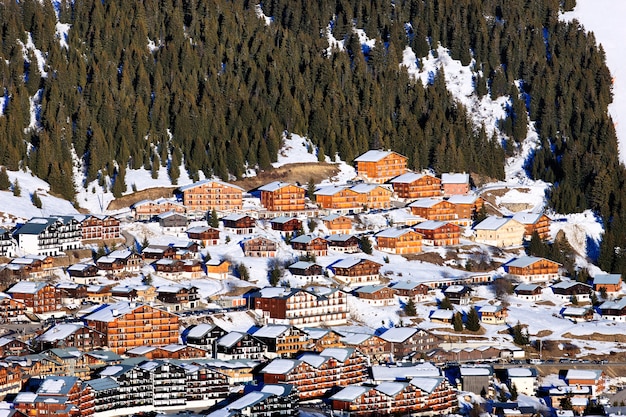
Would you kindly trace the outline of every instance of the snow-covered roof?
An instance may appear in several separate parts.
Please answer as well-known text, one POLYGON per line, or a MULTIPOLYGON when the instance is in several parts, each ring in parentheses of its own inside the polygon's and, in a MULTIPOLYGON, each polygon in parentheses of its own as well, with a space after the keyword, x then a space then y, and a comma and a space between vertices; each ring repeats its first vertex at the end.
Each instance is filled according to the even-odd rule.
POLYGON ((342 217, 347 219, 350 220, 348 217, 338 214, 335 213, 327 215, 321 218, 322 221, 333 221, 339 218, 343 218, 342 217))
POLYGON ((460 372, 461 376, 489 376, 493 374, 493 369, 488 366, 480 366, 474 367, 464 366, 460 366, 460 372))
POLYGON ((349 234, 334 234, 326 237, 326 239, 329 243, 346 242, 349 240, 354 238, 357 239, 356 236, 349 234))
POLYGON ((323 357, 332 357, 341 362, 345 362, 354 352, 354 348, 327 348, 318 354, 323 357))
POLYGON ((566 374, 565 379, 568 380, 596 380, 600 379, 602 375, 602 371, 600 370, 573 369, 569 369, 566 374))
POLYGON ((217 345, 227 347, 232 347, 232 346, 243 338, 244 338, 245 334, 237 332, 231 332, 218 339, 217 341, 217 345))
POLYGON ((432 198, 421 198, 414 201, 407 206, 411 207, 428 208, 432 207, 437 204, 441 203, 444 200, 432 198))
POLYGON ((77 263, 72 265, 67 268, 68 271, 79 271, 77 272, 83 271, 91 267, 95 266, 95 265, 87 263, 77 263))
POLYGON ((567 307, 561 312, 562 316, 577 317, 583 317, 590 309, 591 308, 579 307, 567 307))
POLYGON ((390 228, 379 232, 375 235, 376 237, 391 238, 398 238, 408 233, 416 233, 415 231, 409 228, 400 228, 402 229, 394 228, 390 228))
POLYGON ((295 367, 302 362, 298 360, 277 358, 274 359, 260 371, 261 373, 268 374, 284 375, 292 371, 295 367))
POLYGON ((315 265, 315 263, 311 262, 303 261, 299 261, 287 267, 290 269, 292 268, 295 269, 306 269, 310 267, 315 265))
POLYGON ((184 191, 191 189, 208 184, 213 183, 218 184, 222 186, 231 187, 241 190, 243 193, 244 189, 236 185, 215 180, 202 180, 197 182, 179 187, 179 191, 183 192, 184 191))
POLYGON ((616 285, 620 283, 621 281, 621 274, 599 274, 594 277, 593 276, 593 281, 594 285, 610 285, 608 284, 616 285))
POLYGON ((390 288, 401 290, 412 290, 423 284, 419 282, 413 281, 400 281, 390 286, 392 287, 390 288))
POLYGON ((126 352, 127 354, 138 355, 144 355, 153 351, 157 348, 153 346, 139 346, 129 350, 126 352))
POLYGON ((441 320, 452 320, 454 315, 454 310, 438 309, 432 312, 430 316, 430 319, 441 320))
POLYGON ((354 401, 360 397, 368 391, 368 388, 360 385, 348 385, 333 395, 329 398, 330 400, 350 402, 354 401))
POLYGON ((279 224, 284 224, 290 222, 288 221, 296 220, 300 221, 296 217, 286 216, 280 216, 270 220, 270 223, 279 224))
POLYGON ((194 338, 200 338, 204 337, 207 333, 215 327, 213 324, 201 323, 194 326, 188 331, 187 335, 188 339, 189 337, 194 338))
POLYGON ((137 304, 126 302, 120 302, 113 304, 105 304, 99 309, 86 316, 84 320, 91 321, 109 322, 113 321, 119 317, 129 313, 133 311, 138 308, 137 304))
POLYGON ((64 376, 47 376, 41 384, 37 390, 37 394, 56 395, 64 395, 68 394, 73 386, 78 382, 78 378, 74 377, 64 376))
POLYGON ((507 370, 509 379, 510 378, 520 378, 537 377, 537 370, 534 368, 515 367, 517 368, 508 368, 507 370))
POLYGON ((422 222, 416 225, 415 226, 416 229, 429 230, 435 230, 449 223, 444 221, 427 220, 429 221, 422 222))
POLYGON ((431 393, 442 383, 443 379, 442 377, 436 378, 431 378, 418 377, 411 379, 410 384, 414 386, 427 393, 431 393))
POLYGON ((494 216, 490 216, 485 219, 478 224, 474 226, 474 230, 498 230, 513 219, 510 218, 503 218, 494 216))
POLYGON ((406 173, 396 177, 389 182, 394 183, 405 183, 403 184, 415 182, 420 179, 426 175, 424 174, 412 172, 408 172, 406 173))
POLYGON ((426 362, 412 366, 392 366, 376 365, 371 367, 372 377, 373 381, 402 381, 417 377, 422 378, 437 377, 441 376, 441 370, 430 362, 426 362))
POLYGON ((279 181, 275 181, 258 188, 259 191, 263 191, 272 192, 288 186, 293 184, 279 181))
POLYGON ((577 286, 581 286, 588 287, 589 291, 592 288, 587 284, 582 283, 575 281, 561 281, 552 285, 551 288, 556 289, 568 289, 577 286))
POLYGON ((514 291, 518 292, 521 291, 534 291, 539 288, 543 288, 541 286, 537 284, 527 283, 522 283, 515 287, 514 291))
POLYGON ((362 333, 350 333, 341 338, 341 341, 346 345, 354 346, 358 346, 360 345, 372 337, 373 337, 373 335, 362 333))
POLYGON ((358 184, 351 187, 349 189, 353 191, 360 194, 366 194, 371 192, 377 188, 385 188, 380 185, 376 184, 371 184, 361 183, 363 184, 358 184))
MULTIPOLYGON (((523 257, 516 258, 512 260, 505 264, 506 267, 512 267, 510 266, 522 268, 527 267, 535 263, 545 259, 545 258, 530 256, 521 256, 523 257)), ((553 262, 555 261, 551 261, 549 262, 553 262)))
MULTIPOLYGON (((365 260, 362 258, 346 258, 338 261, 328 266, 335 268, 348 268, 352 267, 365 260)), ((371 261, 375 263, 377 262, 373 261, 371 261)))
POLYGON ((48 285, 44 282, 20 281, 15 284, 10 288, 6 292, 10 294, 12 293, 35 294, 48 285))
POLYGON ((379 336, 386 341, 395 343, 399 343, 403 342, 418 332, 416 328, 406 327, 395 327, 387 330, 379 336))
POLYGON ((469 183, 469 174, 465 173, 442 173, 441 178, 442 184, 462 184, 469 183))
POLYGON ((374 150, 370 150, 354 159, 355 162, 377 162, 394 153, 393 151, 374 150))
POLYGON ((232 213, 228 215, 223 217, 222 220, 233 221, 237 221, 250 216, 247 216, 249 215, 238 213, 232 213))
POLYGON ((315 191, 314 193, 315 195, 330 196, 334 195, 348 188, 347 186, 336 186, 332 185, 334 186, 328 186, 322 187, 315 191))
POLYGON ((514 214, 512 218, 517 221, 523 224, 529 225, 530 224, 535 224, 543 215, 543 213, 542 213, 519 212, 514 214))
POLYGON ((500 305, 486 305, 481 307, 480 308, 480 313, 496 313, 502 310, 504 308, 500 305))
POLYGON ((37 340, 42 341, 49 342, 53 342, 65 339, 80 329, 84 327, 84 323, 62 323, 54 326, 49 329, 38 337, 37 340))
POLYGON ((256 337, 273 338, 277 338, 290 329, 290 327, 285 325, 266 325, 259 329, 252 334, 256 337))
POLYGON ((449 197, 447 201, 453 204, 471 205, 475 204, 475 203, 478 198, 478 196, 471 194, 467 194, 469 195, 453 195, 449 197))
POLYGON ((408 383, 404 382, 385 381, 379 384, 375 387, 376 390, 388 396, 394 397, 408 386, 408 383))
POLYGON ((372 294, 381 290, 384 288, 388 288, 387 287, 386 285, 368 285, 359 288, 355 290, 356 293, 371 294, 372 294))

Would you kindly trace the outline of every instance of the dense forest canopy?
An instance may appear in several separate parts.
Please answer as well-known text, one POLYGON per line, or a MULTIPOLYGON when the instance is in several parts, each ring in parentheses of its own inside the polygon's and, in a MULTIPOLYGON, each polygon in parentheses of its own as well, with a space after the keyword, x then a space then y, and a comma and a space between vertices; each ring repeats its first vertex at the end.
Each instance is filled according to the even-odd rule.
POLYGON ((27 165, 36 175, 49 181, 53 190, 73 201, 76 188, 97 180, 118 196, 126 191, 126 169, 143 167, 158 175, 159 166, 167 166, 172 183, 176 184, 181 163, 195 180, 201 171, 207 176, 240 177, 247 167, 268 168, 277 155, 283 130, 308 136, 318 148, 319 157, 338 154, 347 162, 369 148, 390 148, 408 156, 410 168, 473 172, 502 179, 504 156, 513 154, 527 133, 528 119, 535 122, 542 145, 526 163, 530 176, 555 184, 550 201, 558 213, 593 209, 602 216, 607 231, 600 254, 600 266, 607 270, 626 270, 624 219, 624 168, 619 164, 614 126, 606 111, 611 99, 611 77, 593 35, 585 33, 578 23, 559 21, 559 12, 573 7, 575 0, 319 0, 270 0, 263 3, 221 0, 148 0, 141 2, 114 0, 23 0, 0 3, 0 96, 5 97, 0 124, 0 163, 13 170, 27 165), (486 128, 474 125, 466 109, 449 94, 441 72, 426 87, 411 79, 400 63, 407 46, 423 59, 440 44, 448 48, 452 56, 475 70, 475 94, 511 97, 507 116, 499 125, 507 140, 486 134, 486 128), (83 185, 70 182, 74 155, 86 169, 83 185), (353 28, 361 29, 376 42, 373 48, 363 48, 353 28), (345 40, 345 49, 328 50, 327 29, 337 40, 345 40), (31 105, 38 104, 38 123, 31 127, 31 105), (57 34, 64 24, 70 27, 66 41, 57 34), (269 26, 259 13, 273 18, 269 26), (39 62, 35 50, 41 51, 44 59, 39 62))

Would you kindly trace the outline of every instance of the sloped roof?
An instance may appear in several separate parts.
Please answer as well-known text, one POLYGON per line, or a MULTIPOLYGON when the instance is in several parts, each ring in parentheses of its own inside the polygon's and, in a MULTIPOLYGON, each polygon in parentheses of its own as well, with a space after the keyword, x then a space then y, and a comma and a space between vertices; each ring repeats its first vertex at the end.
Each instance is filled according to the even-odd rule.
POLYGON ((214 183, 219 184, 223 186, 232 187, 238 189, 240 189, 243 193, 244 189, 236 185, 216 180, 210 180, 206 179, 208 180, 203 180, 190 184, 185 185, 178 188, 181 192, 211 183, 214 183))
POLYGON ((395 327, 387 330, 379 336, 384 340, 396 343, 400 343, 405 341, 416 333, 418 329, 409 327, 395 327))
POLYGON ((465 173, 443 173, 441 176, 442 184, 462 184, 469 183, 469 174, 465 173))
POLYGON ((370 150, 354 159, 355 162, 377 162, 381 160, 395 152, 391 151, 375 150, 370 150))
POLYGON ((502 218, 494 216, 490 216, 485 219, 474 227, 474 230, 498 230, 506 224, 514 220, 510 218, 502 218))

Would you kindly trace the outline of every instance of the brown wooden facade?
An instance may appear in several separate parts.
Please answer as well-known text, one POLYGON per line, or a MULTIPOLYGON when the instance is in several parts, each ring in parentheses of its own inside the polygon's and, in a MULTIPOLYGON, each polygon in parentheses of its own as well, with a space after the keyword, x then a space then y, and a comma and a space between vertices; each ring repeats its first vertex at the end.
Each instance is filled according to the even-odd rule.
POLYGON ((457 213, 455 205, 445 200, 430 200, 422 199, 410 204, 409 206, 413 215, 421 217, 425 219, 439 221, 448 221, 457 219, 457 213))
POLYGON ((373 150, 361 155, 355 159, 356 165, 357 175, 374 183, 384 183, 397 176, 404 174, 407 170, 407 157, 392 151, 379 151, 373 150))
POLYGON ((205 212, 213 210, 220 212, 228 212, 241 210, 244 190, 238 186, 219 181, 204 180, 180 188, 183 198, 183 203, 187 210, 205 212))
POLYGON ((395 254, 412 254, 422 252, 422 243, 423 235, 411 229, 388 229, 387 231, 383 231, 376 235, 376 242, 378 250, 395 254))
POLYGON ((302 188, 293 184, 283 183, 277 181, 258 188, 261 192, 261 205, 269 211, 300 211, 305 209, 305 190, 302 188))
POLYGON ((408 173, 389 181, 392 183, 394 191, 399 198, 410 199, 414 199, 432 197, 438 197, 442 195, 441 186, 441 180, 434 176, 427 174, 408 173))
POLYGON ((423 243, 435 246, 439 246, 458 245, 460 242, 461 230, 460 226, 452 223, 442 222, 437 222, 437 224, 431 224, 431 223, 413 226, 414 230, 423 236, 423 243))

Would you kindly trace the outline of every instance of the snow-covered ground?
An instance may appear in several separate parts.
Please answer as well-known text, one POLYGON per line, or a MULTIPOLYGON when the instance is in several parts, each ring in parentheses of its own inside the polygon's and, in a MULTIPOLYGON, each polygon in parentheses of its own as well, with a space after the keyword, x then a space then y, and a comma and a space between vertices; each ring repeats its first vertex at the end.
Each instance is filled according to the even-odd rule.
POLYGON ((566 13, 561 17, 565 20, 577 19, 587 30, 593 32, 598 43, 602 45, 606 55, 607 64, 612 74, 614 82, 613 89, 614 96, 613 102, 609 107, 609 111, 614 121, 619 143, 620 160, 626 164, 626 51, 624 43, 626 36, 626 26, 623 20, 626 15, 626 2, 622 0, 577 0, 574 11, 566 13))

